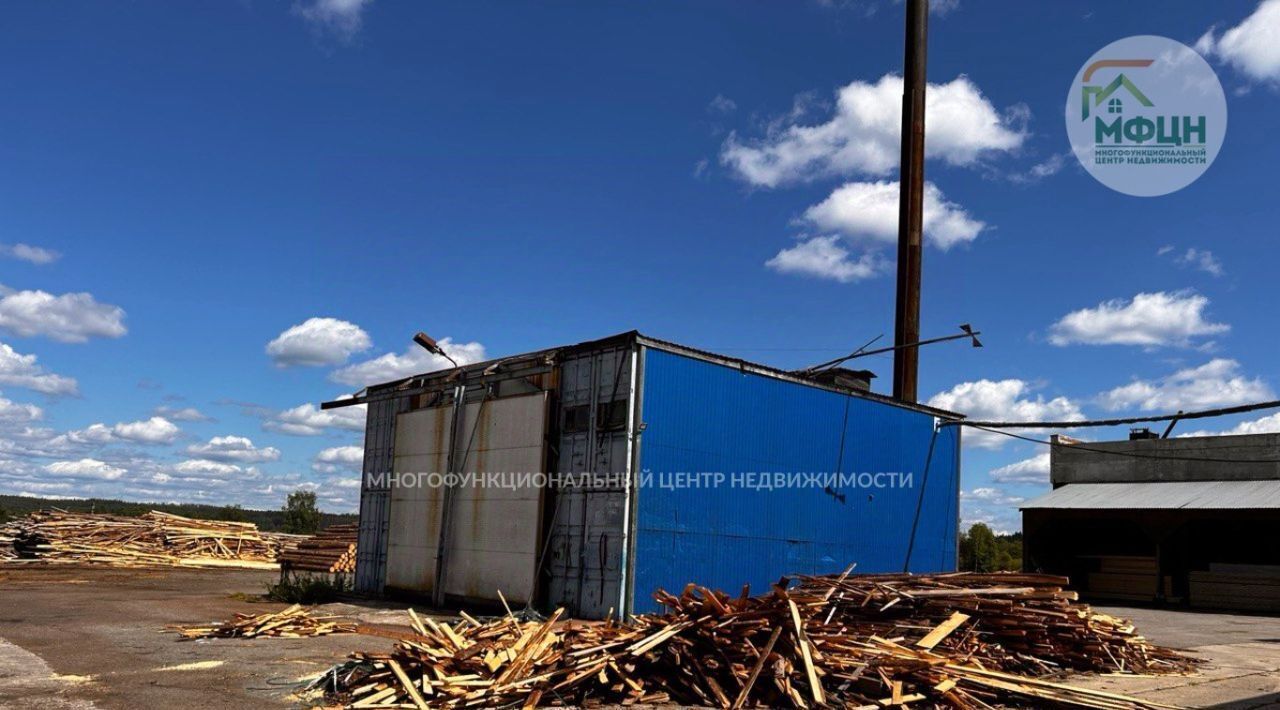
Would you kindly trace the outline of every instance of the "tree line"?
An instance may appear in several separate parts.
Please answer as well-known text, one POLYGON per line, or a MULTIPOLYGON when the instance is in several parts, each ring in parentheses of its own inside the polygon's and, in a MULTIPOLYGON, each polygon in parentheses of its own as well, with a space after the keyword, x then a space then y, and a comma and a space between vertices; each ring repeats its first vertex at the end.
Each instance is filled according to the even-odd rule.
POLYGON ((0 494, 0 522, 25 516, 33 511, 54 508, 75 512, 92 512, 131 517, 137 517, 153 510, 194 518, 213 520, 254 523, 263 531, 309 534, 329 525, 356 523, 358 515, 323 512, 317 508, 315 492, 294 491, 281 509, 263 510, 244 508, 238 505, 213 505, 186 503, 142 503, 111 499, 90 498, 86 499, 51 499, 0 494))
POLYGON ((1017 533, 996 535, 986 524, 976 523, 960 535, 958 569, 962 571, 988 572, 1001 571, 1020 571, 1022 566, 1022 533, 1017 533))

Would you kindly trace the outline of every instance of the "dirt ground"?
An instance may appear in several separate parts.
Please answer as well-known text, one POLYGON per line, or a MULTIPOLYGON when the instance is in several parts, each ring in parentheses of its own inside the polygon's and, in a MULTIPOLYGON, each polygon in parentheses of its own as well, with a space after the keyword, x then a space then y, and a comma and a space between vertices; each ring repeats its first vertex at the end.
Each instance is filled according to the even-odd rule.
MULTIPOLYGON (((308 639, 224 639, 178 642, 174 634, 162 631, 167 624, 224 621, 234 613, 278 610, 285 605, 248 602, 244 595, 259 595, 276 576, 269 572, 170 569, 136 570, 60 566, 0 568, 0 708, 66 709, 121 708, 243 708, 306 707, 294 694, 297 686, 357 650, 384 650, 393 642, 364 635, 337 635, 308 639)), ((1140 630, 1157 643, 1193 650, 1210 663, 1202 674, 1191 677, 1085 677, 1073 682, 1177 705, 1222 708, 1280 708, 1280 618, 1133 609, 1104 609, 1110 613, 1135 619, 1140 630)), ((403 605, 373 603, 325 605, 324 613, 339 614, 370 624, 404 627, 403 605)))
MULTIPOLYGON (((308 639, 220 639, 179 642, 174 634, 162 631, 166 625, 223 621, 236 612, 260 613, 285 608, 282 604, 248 602, 238 595, 259 595, 276 576, 273 572, 226 570, 132 570, 60 566, 0 570, 0 708, 250 708, 299 706, 292 694, 300 680, 321 672, 353 651, 389 649, 392 641, 347 633, 308 639)), ((324 608, 369 623, 402 625, 404 614, 395 609, 334 604, 324 608)))

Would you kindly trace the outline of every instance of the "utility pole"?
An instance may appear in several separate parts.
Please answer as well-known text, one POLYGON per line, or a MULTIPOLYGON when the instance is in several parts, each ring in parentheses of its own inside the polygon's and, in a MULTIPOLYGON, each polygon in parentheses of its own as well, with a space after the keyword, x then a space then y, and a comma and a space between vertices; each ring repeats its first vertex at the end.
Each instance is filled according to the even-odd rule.
POLYGON ((917 401, 919 348, 906 346, 918 343, 920 328, 920 293, 921 283, 925 126, 925 106, 928 0, 906 0, 906 27, 904 69, 904 88, 901 133, 899 236, 897 260, 897 284, 893 394, 895 398, 911 402, 917 401))

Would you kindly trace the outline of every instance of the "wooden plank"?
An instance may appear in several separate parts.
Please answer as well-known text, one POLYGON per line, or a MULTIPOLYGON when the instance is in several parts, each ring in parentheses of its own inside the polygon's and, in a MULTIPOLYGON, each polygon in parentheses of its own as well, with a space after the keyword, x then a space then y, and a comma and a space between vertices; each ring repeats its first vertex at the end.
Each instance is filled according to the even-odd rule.
POLYGON ((787 599, 796 636, 796 643, 800 648, 813 699, 820 705, 825 704, 825 695, 814 664, 809 641, 804 631, 803 625, 798 608, 794 600, 787 599))
POLYGON ((931 650, 960 626, 971 618, 962 612, 956 611, 948 619, 941 623, 916 643, 918 647, 931 650))

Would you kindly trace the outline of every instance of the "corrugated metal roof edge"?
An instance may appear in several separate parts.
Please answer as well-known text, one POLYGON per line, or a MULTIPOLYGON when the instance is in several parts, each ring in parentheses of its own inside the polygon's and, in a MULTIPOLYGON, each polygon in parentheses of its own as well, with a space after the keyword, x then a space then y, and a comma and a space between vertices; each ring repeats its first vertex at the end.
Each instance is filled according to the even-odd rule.
POLYGON ((785 370, 735 357, 727 356, 645 335, 634 329, 602 338, 585 341, 570 345, 542 349, 465 365, 460 367, 423 373, 366 387, 363 395, 359 393, 353 398, 323 403, 326 408, 356 404, 367 400, 368 396, 378 394, 416 380, 429 380, 446 379, 458 371, 482 371, 497 363, 541 358, 551 354, 596 349, 610 345, 636 342, 644 346, 656 348, 773 378, 811 387, 879 402, 893 406, 918 411, 942 418, 956 420, 963 419, 965 415, 917 403, 907 402, 872 392, 839 388, 799 377, 785 370))
POLYGON ((1101 483, 1097 482, 1069 483, 1036 497, 1018 506, 1020 511, 1033 510, 1276 510, 1280 505, 1275 495, 1280 480, 1272 479, 1241 481, 1157 481, 1101 483), (1107 505, 1063 505, 1053 499, 1073 496, 1084 498, 1107 487, 1116 488, 1107 492, 1107 505), (1187 499, 1209 494, 1232 494, 1248 502, 1242 503, 1235 500, 1217 506, 1193 504, 1187 499), (1141 503, 1130 503, 1125 500, 1127 492, 1133 498, 1133 491, 1142 496, 1141 503), (1271 498, 1255 495, 1258 491, 1271 494, 1271 498), (1172 497, 1174 493, 1180 494, 1181 498, 1172 497), (1169 504, 1181 500, 1179 505, 1169 504), (1047 505, 1055 501, 1060 505, 1047 505))

